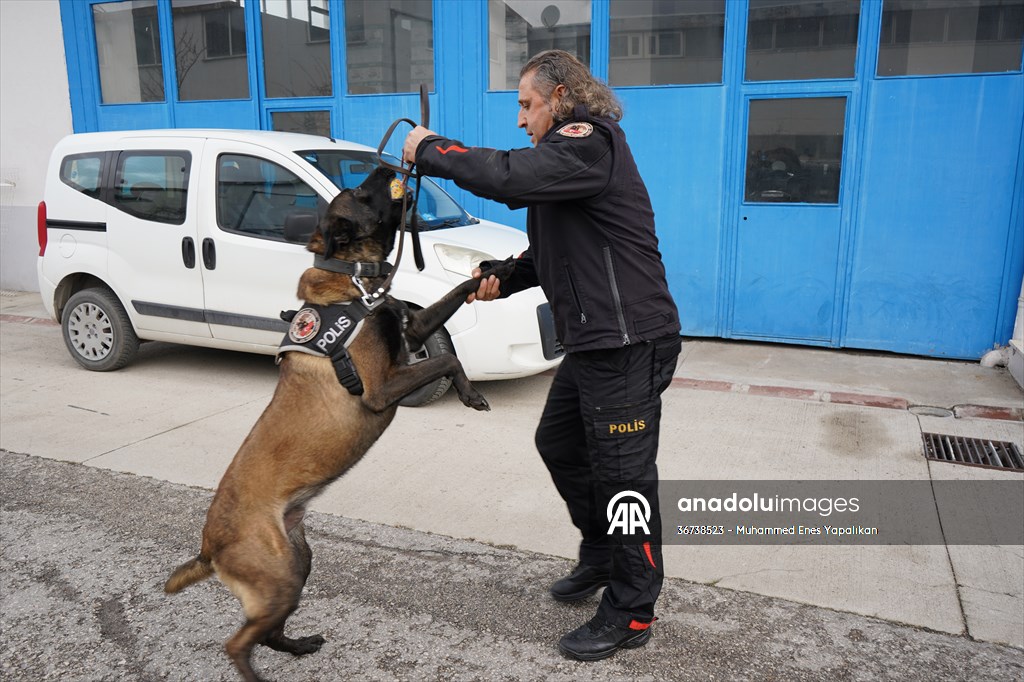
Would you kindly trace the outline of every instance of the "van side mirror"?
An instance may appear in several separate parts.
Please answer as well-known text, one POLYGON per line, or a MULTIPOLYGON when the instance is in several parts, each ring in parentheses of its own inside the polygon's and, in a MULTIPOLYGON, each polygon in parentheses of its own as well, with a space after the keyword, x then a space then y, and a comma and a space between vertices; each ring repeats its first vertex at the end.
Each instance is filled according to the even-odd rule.
POLYGON ((318 216, 315 212, 309 211, 292 211, 286 215, 283 228, 283 236, 288 242, 297 243, 305 245, 309 240, 316 228, 319 220, 318 216))

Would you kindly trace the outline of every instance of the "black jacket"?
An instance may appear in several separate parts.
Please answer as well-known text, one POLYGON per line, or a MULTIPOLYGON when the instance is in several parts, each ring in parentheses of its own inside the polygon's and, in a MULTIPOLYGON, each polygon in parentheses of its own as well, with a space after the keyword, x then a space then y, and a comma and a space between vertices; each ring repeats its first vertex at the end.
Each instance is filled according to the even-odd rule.
POLYGON ((424 174, 453 179, 457 185, 479 196, 502 202, 514 209, 528 206, 527 226, 530 248, 517 258, 513 277, 501 285, 502 297, 539 284, 551 304, 559 340, 569 352, 617 347, 680 333, 678 311, 669 292, 655 230, 650 199, 620 127, 609 119, 591 118, 578 106, 572 119, 556 123, 533 148, 506 151, 469 147, 440 136, 425 137, 416 151, 417 166, 424 174))

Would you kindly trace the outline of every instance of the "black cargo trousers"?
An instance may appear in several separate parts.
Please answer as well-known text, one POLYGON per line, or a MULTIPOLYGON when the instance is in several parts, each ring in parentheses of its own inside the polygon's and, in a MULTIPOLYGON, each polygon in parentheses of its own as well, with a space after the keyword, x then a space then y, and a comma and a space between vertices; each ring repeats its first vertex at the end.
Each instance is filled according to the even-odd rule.
POLYGON ((661 550, 661 524, 658 500, 657 454, 661 413, 661 393, 670 385, 682 344, 677 335, 618 348, 568 353, 556 372, 536 434, 536 445, 558 491, 567 504, 573 524, 583 533, 578 557, 582 563, 610 569, 610 580, 596 614, 617 626, 643 630, 654 619, 654 606, 664 579, 661 550), (608 501, 619 490, 628 490, 642 494, 650 504, 649 536, 627 539, 609 534, 608 501))

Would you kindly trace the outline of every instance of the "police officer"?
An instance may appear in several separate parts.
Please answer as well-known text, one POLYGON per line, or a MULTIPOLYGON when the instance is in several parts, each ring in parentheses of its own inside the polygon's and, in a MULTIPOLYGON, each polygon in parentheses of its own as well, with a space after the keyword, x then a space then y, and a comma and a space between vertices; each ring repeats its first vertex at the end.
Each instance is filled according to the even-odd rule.
POLYGON ((520 73, 518 126, 529 134, 534 147, 508 151, 471 147, 418 126, 408 134, 402 156, 425 174, 451 179, 469 192, 517 208, 526 207, 530 248, 516 259, 512 277, 500 282, 490 276, 468 301, 500 298, 540 285, 551 304, 558 338, 567 352, 555 375, 534 441, 582 537, 577 568, 550 587, 552 597, 563 602, 587 598, 605 587, 595 618, 560 638, 561 652, 578 660, 597 660, 647 643, 663 578, 656 460, 662 393, 671 381, 680 349, 678 312, 667 286, 650 200, 620 126, 622 109, 614 94, 570 53, 553 49, 534 56, 520 73), (634 502, 643 514, 621 517, 607 504, 615 500, 634 502), (611 514, 637 523, 609 527, 611 514))

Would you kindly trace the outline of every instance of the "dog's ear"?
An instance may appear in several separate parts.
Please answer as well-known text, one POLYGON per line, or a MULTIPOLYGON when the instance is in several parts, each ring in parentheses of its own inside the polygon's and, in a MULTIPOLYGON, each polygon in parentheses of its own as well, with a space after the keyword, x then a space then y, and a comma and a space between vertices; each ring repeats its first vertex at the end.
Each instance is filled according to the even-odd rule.
POLYGON ((307 251, 317 254, 323 254, 325 249, 323 248, 326 242, 323 236, 322 227, 319 223, 317 227, 313 232, 306 246, 307 251))
POLYGON ((347 245, 351 242, 351 238, 355 231, 355 224, 347 218, 341 217, 335 224, 330 236, 329 247, 330 252, 325 256, 330 257, 347 245))

